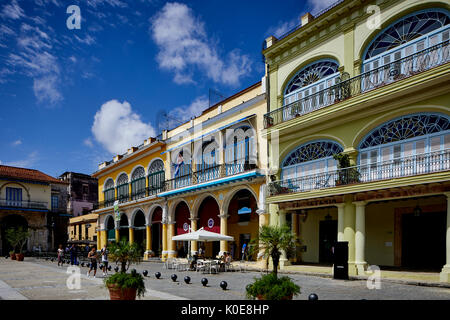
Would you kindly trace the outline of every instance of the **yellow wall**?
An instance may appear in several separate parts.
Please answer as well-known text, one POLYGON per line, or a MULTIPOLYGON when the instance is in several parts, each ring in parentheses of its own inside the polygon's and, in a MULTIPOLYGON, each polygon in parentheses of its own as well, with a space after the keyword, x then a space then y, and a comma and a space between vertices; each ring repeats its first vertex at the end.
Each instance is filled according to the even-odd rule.
POLYGON ((47 208, 50 209, 51 205, 51 185, 34 184, 23 182, 15 182, 3 180, 0 180, 0 199, 6 199, 6 187, 18 188, 22 188, 22 201, 34 201, 47 202, 47 208))

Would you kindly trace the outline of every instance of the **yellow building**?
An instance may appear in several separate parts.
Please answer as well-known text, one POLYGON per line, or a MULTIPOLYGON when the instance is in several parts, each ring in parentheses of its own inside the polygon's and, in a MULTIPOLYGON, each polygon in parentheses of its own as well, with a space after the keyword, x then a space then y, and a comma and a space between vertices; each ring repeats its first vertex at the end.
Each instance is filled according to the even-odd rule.
POLYGON ((428 270, 439 272, 441 281, 450 281, 450 61, 449 47, 450 14, 448 1, 409 0, 399 1, 367 1, 345 0, 314 17, 308 13, 302 17, 300 27, 278 39, 269 36, 264 51, 268 81, 269 112, 265 115, 265 135, 269 140, 271 179, 267 201, 270 208, 271 224, 290 223, 301 242, 295 255, 283 258, 283 267, 291 263, 310 263, 331 264, 334 242, 348 242, 348 266, 350 275, 364 275, 368 265, 397 269, 428 270))
POLYGON ((169 257, 187 255, 190 249, 192 254, 197 253, 200 247, 204 247, 206 256, 214 257, 225 252, 231 253, 234 259, 240 259, 242 245, 256 238, 259 226, 268 223, 267 214, 264 203, 267 143, 260 135, 263 128, 263 116, 267 106, 264 86, 259 82, 210 107, 199 116, 183 124, 172 130, 163 132, 163 138, 167 146, 165 167, 166 173, 165 190, 158 195, 166 200, 163 209, 163 220, 167 227, 163 232, 167 232, 167 249, 163 253, 169 257), (193 240, 190 247, 187 242, 176 242, 171 240, 173 236, 200 229, 231 236, 235 239, 230 244, 225 241, 218 243, 197 243, 193 240))
POLYGON ((68 230, 68 239, 70 243, 89 245, 97 245, 97 225, 98 215, 95 213, 87 214, 71 218, 69 223, 68 230))
POLYGON ((165 155, 161 154, 165 149, 165 144, 160 138, 150 138, 138 147, 131 147, 124 155, 117 155, 112 161, 99 164, 99 170, 91 176, 98 178, 99 198, 98 208, 92 212, 98 215, 97 249, 99 249, 109 241, 117 241, 124 238, 131 242, 137 242, 144 253, 144 259, 162 254, 162 200, 157 194, 162 191, 164 180, 164 167, 165 155))

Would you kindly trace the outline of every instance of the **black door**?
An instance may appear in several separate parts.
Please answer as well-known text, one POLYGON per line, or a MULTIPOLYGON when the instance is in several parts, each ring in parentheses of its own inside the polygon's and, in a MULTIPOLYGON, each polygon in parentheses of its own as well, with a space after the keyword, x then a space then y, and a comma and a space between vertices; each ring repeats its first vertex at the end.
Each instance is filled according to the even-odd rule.
POLYGON ((439 271, 445 263, 446 241, 446 213, 423 213, 417 216, 413 214, 406 214, 402 215, 402 266, 407 268, 439 271))
POLYGON ((333 264, 333 253, 332 248, 334 244, 337 240, 337 220, 327 220, 323 221, 320 221, 319 228, 319 262, 326 264, 333 264))
POLYGON ((161 224, 159 223, 153 223, 151 227, 152 245, 152 250, 156 256, 159 256, 161 254, 160 245, 161 238, 160 236, 160 232, 161 224))

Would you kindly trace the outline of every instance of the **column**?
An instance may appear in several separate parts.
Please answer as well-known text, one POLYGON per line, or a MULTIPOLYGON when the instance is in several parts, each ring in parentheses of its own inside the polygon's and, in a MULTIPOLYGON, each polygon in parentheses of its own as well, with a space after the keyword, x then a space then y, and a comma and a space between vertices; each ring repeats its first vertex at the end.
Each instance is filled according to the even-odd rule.
POLYGON ((358 202, 353 202, 356 207, 356 211, 355 232, 356 230, 355 239, 355 263, 358 276, 359 275, 364 275, 367 268, 367 263, 365 260, 365 211, 366 201, 362 201, 358 202))
MULTIPOLYGON (((198 253, 198 242, 196 241, 191 241, 191 254, 192 256, 198 253)), ((191 224, 191 232, 193 232, 197 231, 197 224, 198 218, 190 218, 191 224)))
POLYGON ((101 247, 102 249, 102 230, 98 230, 97 235, 97 248, 99 251, 101 247))
MULTIPOLYGON (((168 244, 167 240, 168 236, 168 226, 167 228, 168 222, 168 207, 166 202, 162 207, 162 257, 162 261, 165 261, 168 257, 168 244)), ((170 153, 166 156, 169 157, 170 153)))
POLYGON ((133 227, 130 226, 129 229, 129 243, 132 244, 134 243, 134 231, 133 227))
POLYGON ((344 204, 342 203, 338 204, 336 204, 336 205, 338 209, 338 233, 337 240, 340 241, 344 241, 344 204))
MULTIPOLYGON (((227 235, 227 220, 229 216, 230 215, 226 214, 221 208, 221 213, 218 215, 220 219, 220 234, 225 235, 227 235)), ((228 241, 220 241, 220 250, 219 255, 223 255, 226 252, 228 252, 228 241)))
MULTIPOLYGON (((283 269, 285 265, 286 266, 290 265, 290 263, 288 259, 287 260, 287 255, 285 251, 283 250, 281 251, 280 264, 280 269, 283 269)), ((279 210, 279 224, 278 222, 279 227, 286 225, 286 211, 284 210, 279 210)))
MULTIPOLYGON (((292 213, 292 232, 296 238, 297 240, 298 234, 298 215, 296 213, 292 213)), ((294 255, 294 257, 292 259, 293 262, 297 262, 297 255, 295 250, 294 255)), ((296 242, 297 244, 297 241, 296 242)))
POLYGON ((151 249, 152 247, 152 239, 151 228, 151 224, 147 224, 146 227, 146 250, 144 254, 144 259, 147 260, 153 255, 153 253, 151 249))
POLYGON ((344 197, 345 201, 344 208, 344 238, 343 240, 348 242, 348 263, 349 275, 355 275, 357 274, 355 266, 355 207, 352 201, 352 195, 348 195, 344 197))
POLYGON ((175 246, 175 241, 171 239, 175 234, 175 221, 173 221, 169 223, 168 228, 168 246, 169 244, 168 253, 168 257, 171 258, 176 257, 177 251, 176 253, 175 246))
MULTIPOLYGON (((107 231, 108 230, 104 229, 101 232, 102 234, 101 246, 102 248, 105 244, 106 246, 108 242, 107 239, 107 231)), ((88 237, 89 236, 86 236, 86 240, 88 237)))
POLYGON ((446 263, 443 268, 440 274, 440 281, 443 282, 450 282, 450 191, 449 193, 445 193, 445 194, 447 198, 447 220, 446 241, 446 263))
POLYGON ((117 244, 120 240, 119 227, 116 227, 115 230, 115 238, 117 244))

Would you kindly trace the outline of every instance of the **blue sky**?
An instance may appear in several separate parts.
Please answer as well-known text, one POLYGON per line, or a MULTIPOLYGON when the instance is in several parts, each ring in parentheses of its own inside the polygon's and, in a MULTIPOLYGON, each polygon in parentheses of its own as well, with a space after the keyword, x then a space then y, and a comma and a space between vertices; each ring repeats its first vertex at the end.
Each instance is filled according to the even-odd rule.
POLYGON ((301 15, 308 11, 314 13, 332 4, 334 0, 233 1, 200 0, 189 2, 170 2, 155 0, 0 0, 0 164, 38 169, 55 177, 67 170, 91 174, 97 169, 97 165, 132 146, 141 144, 146 137, 157 135, 168 123, 160 121, 162 113, 167 112, 172 126, 176 122, 172 119, 186 120, 208 107, 208 94, 210 87, 227 97, 259 81, 264 74, 261 50, 263 40, 270 35, 279 35, 297 25, 301 15), (66 12, 70 4, 80 7, 81 19, 80 29, 68 29, 66 22, 71 14, 66 12))

